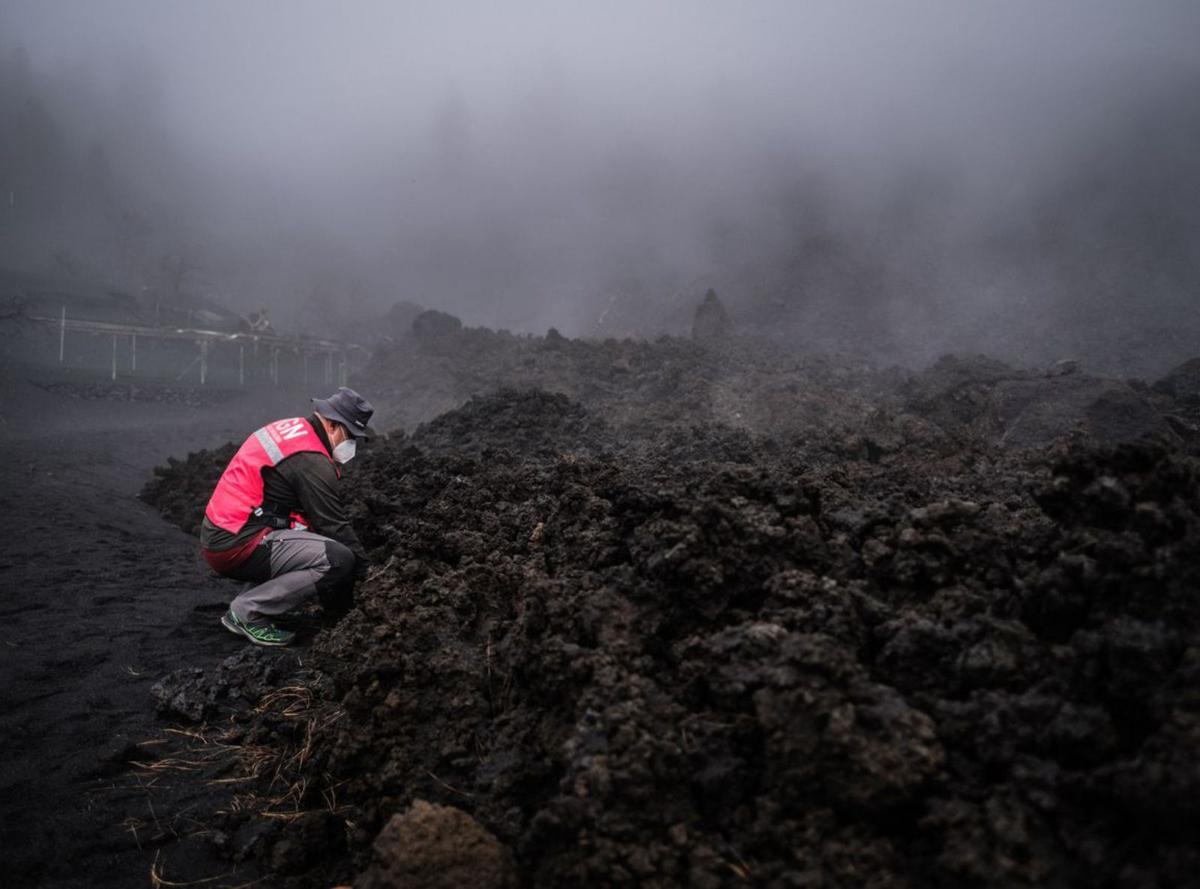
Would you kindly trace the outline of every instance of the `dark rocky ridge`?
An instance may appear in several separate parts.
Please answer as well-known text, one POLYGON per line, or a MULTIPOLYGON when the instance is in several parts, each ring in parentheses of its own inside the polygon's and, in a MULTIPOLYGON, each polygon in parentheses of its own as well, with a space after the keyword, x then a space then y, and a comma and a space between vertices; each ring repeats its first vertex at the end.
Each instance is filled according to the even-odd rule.
POLYGON ((1092 376, 1074 362, 1063 361, 1043 371, 1020 369, 983 356, 947 355, 924 371, 873 367, 835 356, 797 354, 763 340, 718 335, 698 341, 664 337, 654 342, 631 340, 570 340, 552 331, 545 337, 516 336, 503 331, 455 327, 442 313, 425 313, 437 316, 379 351, 361 381, 379 401, 392 407, 396 424, 408 428, 456 408, 473 396, 506 388, 539 389, 569 396, 609 423, 622 439, 671 426, 719 424, 778 441, 835 451, 834 440, 861 437, 915 443, 914 436, 937 450, 972 444, 1010 448, 1041 447, 1073 434, 1090 441, 1113 444, 1149 436, 1194 442, 1198 436, 1193 361, 1181 366, 1155 385, 1092 376))
MULTIPOLYGON (((1197 605, 1200 474, 1189 440, 1161 419, 1179 409, 1169 392, 1068 374, 1046 376, 962 357, 895 380, 834 362, 731 362, 730 353, 682 345, 530 341, 470 330, 447 334, 505 345, 438 364, 442 381, 549 377, 594 397, 582 405, 561 395, 511 389, 477 399, 413 431, 374 444, 350 474, 357 525, 376 565, 349 617, 317 634, 300 675, 276 676, 271 664, 174 675, 164 686, 164 707, 211 720, 233 714, 239 738, 273 745, 284 782, 303 787, 297 819, 256 819, 253 807, 211 818, 224 836, 262 829, 252 849, 282 886, 322 886, 364 870, 375 833, 419 799, 462 810, 509 849, 529 885, 1185 886, 1200 863, 1188 820, 1200 790, 1197 605), (748 395, 749 428, 714 423, 713 392, 723 385, 748 395), (286 719, 270 707, 249 707, 266 680, 303 691, 305 704, 286 719), (645 379, 587 379, 616 355, 629 355, 645 379), (1045 448, 1014 450, 1015 415, 1045 448), (1144 412, 1098 409, 1115 393, 1144 412)), ((163 471, 157 491, 207 491, 224 460, 204 451, 163 471)), ((426 356, 392 357, 400 389, 414 385, 426 356)))

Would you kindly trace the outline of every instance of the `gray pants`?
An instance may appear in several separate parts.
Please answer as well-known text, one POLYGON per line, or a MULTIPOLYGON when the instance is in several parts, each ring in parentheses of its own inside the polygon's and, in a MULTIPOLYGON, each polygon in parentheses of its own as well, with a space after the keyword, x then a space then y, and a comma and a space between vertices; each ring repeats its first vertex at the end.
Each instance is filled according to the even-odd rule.
POLYGON ((253 625, 260 625, 269 621, 271 617, 290 611, 319 593, 324 605, 341 601, 347 608, 353 588, 355 557, 349 548, 329 538, 308 531, 292 530, 276 530, 267 534, 249 558, 230 575, 258 584, 244 590, 232 602, 230 608, 239 621, 253 625))

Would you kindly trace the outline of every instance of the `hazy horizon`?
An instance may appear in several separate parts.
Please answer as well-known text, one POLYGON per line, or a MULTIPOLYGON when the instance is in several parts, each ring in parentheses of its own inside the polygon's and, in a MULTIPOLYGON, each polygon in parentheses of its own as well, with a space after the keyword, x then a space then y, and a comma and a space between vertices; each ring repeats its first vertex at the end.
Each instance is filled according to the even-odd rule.
POLYGON ((0 264, 34 270, 68 265, 132 290, 156 286, 172 261, 196 269, 190 286, 241 310, 267 304, 284 323, 310 326, 345 308, 367 317, 405 299, 457 313, 470 323, 581 334, 677 330, 687 306, 714 285, 748 327, 779 332, 809 347, 871 342, 891 358, 957 345, 1021 353, 1030 330, 1055 333, 1038 351, 1071 351, 1073 322, 1112 316, 1094 348, 1137 352, 1160 335, 1200 332, 1195 303, 1200 253, 1200 160, 1197 156, 1200 8, 1188 2, 1123 3, 759 3, 699 8, 683 3, 454 5, 289 3, 9 2, 0 3, 0 111, 9 131, 0 173, 9 199, 0 264), (1131 340, 1123 328, 1132 312, 1150 325, 1131 340))

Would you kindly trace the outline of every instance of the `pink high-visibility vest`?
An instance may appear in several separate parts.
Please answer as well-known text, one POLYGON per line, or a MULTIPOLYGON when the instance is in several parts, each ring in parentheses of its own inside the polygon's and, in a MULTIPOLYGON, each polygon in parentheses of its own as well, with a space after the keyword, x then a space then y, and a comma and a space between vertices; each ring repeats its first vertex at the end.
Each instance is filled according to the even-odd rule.
MULTIPOLYGON (((311 423, 305 418, 289 418, 270 423, 249 436, 233 457, 223 473, 206 507, 205 514, 214 525, 235 534, 243 529, 252 516, 263 504, 264 483, 262 473, 265 468, 275 466, 291 455, 308 451, 317 452, 334 462, 311 423)), ((309 527, 307 520, 296 511, 290 514, 293 526, 309 527)))

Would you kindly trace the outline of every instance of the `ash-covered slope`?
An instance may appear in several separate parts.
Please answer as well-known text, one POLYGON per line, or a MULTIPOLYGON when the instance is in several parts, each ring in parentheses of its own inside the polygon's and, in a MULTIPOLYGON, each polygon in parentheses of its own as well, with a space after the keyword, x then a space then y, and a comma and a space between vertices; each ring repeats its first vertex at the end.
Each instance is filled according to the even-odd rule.
MULTIPOLYGON (((465 811, 507 848, 528 885, 852 886, 1185 885, 1200 864, 1188 821, 1198 795, 1200 604, 1200 466, 1173 446, 1153 443, 1011 454, 963 433, 991 407, 965 390, 972 413, 960 424, 899 411, 880 434, 878 412, 856 429, 813 432, 820 446, 708 426, 646 425, 638 437, 615 434, 612 419, 556 395, 511 391, 477 399, 415 432, 376 444, 351 474, 357 526, 376 564, 350 616, 316 636, 300 674, 278 675, 279 656, 250 651, 211 675, 188 672, 168 682, 173 707, 213 719, 268 675, 283 695, 233 717, 251 793, 211 823, 224 836, 254 836, 229 854, 260 856, 279 886, 324 886, 369 868, 371 839, 418 798, 465 811), (291 816, 278 817, 284 787, 291 816)), ((430 854, 429 847, 377 850, 380 859, 430 854)), ((417 842, 398 828, 379 842, 417 842)), ((209 454, 187 461, 207 473, 209 454)))

